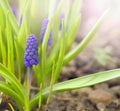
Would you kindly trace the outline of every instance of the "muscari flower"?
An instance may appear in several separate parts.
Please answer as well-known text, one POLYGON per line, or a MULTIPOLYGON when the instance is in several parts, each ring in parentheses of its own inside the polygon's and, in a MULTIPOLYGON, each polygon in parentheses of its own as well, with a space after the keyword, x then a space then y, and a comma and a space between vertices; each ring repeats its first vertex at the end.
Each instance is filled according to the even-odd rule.
MULTIPOLYGON (((41 27, 40 39, 40 43, 42 43, 44 38, 44 37, 47 27, 49 21, 46 17, 45 19, 43 19, 41 27)), ((48 38, 48 43, 46 43, 50 46, 52 43, 52 31, 50 31, 49 40, 48 38)))
MULTIPOLYGON (((11 9, 15 17, 17 18, 17 11, 16 7, 12 6, 11 5, 11 9)), ((19 26, 21 26, 23 18, 23 15, 20 16, 19 26)))
POLYGON ((24 62, 25 66, 30 67, 33 65, 37 65, 39 63, 38 54, 38 42, 37 38, 34 34, 30 34, 28 37, 28 38, 26 42, 26 47, 24 55, 24 62))
POLYGON ((65 15, 63 12, 60 17, 60 23, 59 28, 61 31, 62 27, 62 20, 64 19, 65 15))
POLYGON ((17 17, 17 9, 13 6, 11 6, 11 9, 15 17, 17 17))
POLYGON ((21 15, 19 23, 20 27, 21 26, 23 19, 23 15, 21 15))

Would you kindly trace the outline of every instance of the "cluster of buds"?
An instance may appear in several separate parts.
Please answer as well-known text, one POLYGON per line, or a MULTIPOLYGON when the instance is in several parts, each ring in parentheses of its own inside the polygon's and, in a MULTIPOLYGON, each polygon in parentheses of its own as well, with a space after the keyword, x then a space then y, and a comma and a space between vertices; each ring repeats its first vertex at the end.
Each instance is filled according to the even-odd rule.
POLYGON ((15 17, 17 17, 17 11, 16 7, 12 6, 11 5, 11 9, 15 17))
POLYGON ((39 62, 38 55, 38 42, 37 38, 34 34, 30 34, 28 37, 26 44, 26 48, 24 56, 24 64, 28 67, 30 67, 35 64, 36 66, 39 62))
MULTIPOLYGON (((48 25, 49 20, 46 18, 44 19, 43 19, 41 28, 40 39, 40 43, 44 42, 43 41, 44 36, 48 25)), ((48 38, 48 43, 46 43, 50 46, 52 43, 52 31, 50 31, 49 40, 48 38)))

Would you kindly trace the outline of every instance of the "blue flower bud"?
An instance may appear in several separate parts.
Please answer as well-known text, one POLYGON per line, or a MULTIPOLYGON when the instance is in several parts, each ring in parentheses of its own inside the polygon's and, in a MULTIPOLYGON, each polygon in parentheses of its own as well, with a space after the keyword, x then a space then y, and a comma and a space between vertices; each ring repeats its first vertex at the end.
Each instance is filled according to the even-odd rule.
POLYGON ((23 19, 23 15, 21 15, 19 25, 21 26, 23 19))
MULTIPOLYGON (((43 19, 41 27, 40 39, 40 43, 42 43, 44 38, 45 33, 47 28, 48 22, 49 22, 47 18, 43 19)), ((48 38, 48 43, 46 43, 50 46, 52 43, 52 31, 50 31, 49 40, 48 38)))
POLYGON ((11 6, 11 9, 15 17, 17 17, 17 9, 13 6, 11 6))
POLYGON ((24 55, 24 62, 25 66, 30 67, 33 65, 37 65, 39 63, 38 52, 38 42, 37 38, 34 34, 30 34, 28 37, 27 41, 26 42, 26 47, 24 55))
POLYGON ((59 28, 61 31, 62 27, 62 20, 64 19, 65 15, 63 12, 60 17, 60 24, 59 28))

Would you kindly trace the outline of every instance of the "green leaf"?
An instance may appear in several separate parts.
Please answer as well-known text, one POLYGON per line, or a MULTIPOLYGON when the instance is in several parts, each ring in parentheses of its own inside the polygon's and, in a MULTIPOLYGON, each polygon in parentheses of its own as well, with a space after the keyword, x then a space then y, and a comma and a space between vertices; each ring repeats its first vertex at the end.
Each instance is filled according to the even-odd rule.
POLYGON ((67 39, 67 47, 70 48, 75 39, 76 35, 77 37, 77 32, 78 32, 81 20, 81 16, 78 16, 73 25, 72 24, 68 32, 67 39))
POLYGON ((0 0, 0 6, 1 6, 3 10, 5 15, 9 12, 9 17, 10 15, 9 19, 15 33, 17 36, 19 29, 19 27, 15 17, 12 12, 10 7, 8 3, 8 0, 0 0))
POLYGON ((24 51, 23 48, 21 46, 18 42, 18 38, 17 37, 14 41, 15 49, 15 53, 16 61, 18 69, 18 78, 21 82, 22 73, 23 65, 23 59, 24 53, 23 55, 24 51))
POLYGON ((53 23, 53 30, 55 31, 52 31, 53 40, 52 45, 54 45, 54 48, 56 44, 57 46, 58 42, 57 40, 59 40, 59 35, 60 29, 59 31, 60 21, 61 12, 62 4, 63 0, 60 0, 59 5, 57 7, 56 12, 55 10, 54 14, 53 18, 52 18, 54 22, 53 23))
POLYGON ((53 16, 56 4, 56 0, 51 0, 49 3, 49 10, 48 8, 49 15, 48 15, 50 19, 52 16, 53 16))
POLYGON ((65 47, 66 37, 66 31, 64 23, 64 20, 62 23, 62 33, 60 39, 61 37, 60 45, 59 54, 56 61, 55 65, 56 67, 55 66, 54 78, 54 82, 58 79, 60 72, 62 68, 65 51, 65 47))
POLYGON ((41 48, 41 56, 40 54, 41 60, 41 74, 43 82, 42 84, 44 88, 45 84, 46 86, 46 82, 45 79, 46 81, 45 75, 46 77, 46 69, 47 71, 46 67, 47 63, 46 62, 46 58, 47 54, 46 56, 47 47, 47 43, 49 38, 51 27, 51 22, 52 24, 51 20, 52 21, 51 19, 48 24, 47 29, 45 33, 44 39, 43 40, 41 48))
POLYGON ((53 64, 52 69, 52 73, 50 85, 50 91, 47 101, 47 105, 50 99, 50 97, 52 93, 52 88, 54 84, 58 79, 60 72, 62 68, 63 61, 65 52, 65 42, 66 42, 65 38, 65 34, 66 30, 65 31, 64 21, 62 25, 63 26, 62 29, 62 33, 60 39, 61 37, 60 46, 59 53, 57 59, 53 64))
POLYGON ((15 111, 11 103, 8 103, 9 107, 10 107, 11 111, 15 111))
POLYGON ((7 50, 8 48, 7 52, 8 56, 7 54, 8 60, 8 68, 13 74, 14 72, 14 48, 13 50, 14 46, 13 40, 12 33, 9 21, 9 15, 10 14, 6 15, 6 28, 5 28, 7 43, 7 50))
POLYGON ((81 7, 82 3, 82 0, 75 0, 73 3, 72 7, 69 8, 71 8, 70 15, 68 19, 68 27, 72 27, 70 26, 73 25, 74 22, 77 16, 78 17, 80 14, 81 7))
POLYGON ((87 35, 85 38, 84 40, 83 38, 83 40, 78 46, 65 56, 63 65, 67 64, 68 62, 74 58, 82 51, 84 50, 82 49, 85 49, 88 44, 93 38, 100 27, 105 16, 108 11, 108 9, 100 18, 98 21, 87 35))
POLYGON ((20 26, 19 34, 18 34, 18 41, 19 41, 19 43, 22 46, 23 49, 25 47, 25 41, 26 41, 26 39, 28 37, 28 35, 31 32, 29 31, 30 30, 30 27, 28 25, 30 25, 29 20, 30 20, 30 15, 29 15, 30 12, 29 12, 31 9, 29 7, 31 7, 32 0, 27 0, 25 1, 25 6, 24 6, 24 9, 22 14, 22 23, 20 24, 21 26, 20 26), (21 44, 22 44, 22 45, 21 44))
POLYGON ((24 88, 19 82, 16 78, 14 74, 13 74, 9 71, 7 71, 9 70, 0 63, 0 76, 1 76, 10 84, 12 89, 14 89, 14 90, 18 95, 19 93, 19 96, 23 99, 22 103, 23 102, 26 108, 27 109, 29 105, 29 103, 28 99, 29 101, 28 96, 26 90, 24 88))
POLYGON ((40 108, 42 104, 42 84, 40 84, 40 93, 39 98, 38 107, 40 110, 40 108))
POLYGON ((18 44, 23 48, 24 48, 26 44, 26 40, 28 36, 29 32, 28 24, 27 19, 25 14, 23 17, 22 23, 20 28, 19 33, 16 40, 17 40, 18 44))
POLYGON ((14 90, 20 94, 20 96, 23 96, 23 92, 20 90, 24 89, 23 88, 16 78, 14 74, 13 74, 9 71, 7 71, 9 70, 5 67, 0 63, 0 75, 7 80, 8 83, 11 83, 11 87, 12 86, 16 89, 14 90), (21 87, 22 89, 20 89, 21 87))
POLYGON ((49 57, 47 59, 47 67, 51 69, 51 64, 52 66, 53 62, 56 58, 56 57, 58 54, 60 46, 60 42, 55 42, 58 43, 54 45, 54 46, 50 51, 49 57))
POLYGON ((20 95, 10 88, 10 85, 7 84, 3 82, 0 82, 0 91, 1 91, 5 94, 9 96, 16 102, 18 107, 20 108, 18 109, 22 109, 24 104, 23 105, 23 100, 20 95))
POLYGON ((3 11, 1 7, 1 4, 0 6, 0 25, 4 30, 5 24, 5 17, 3 11))
POLYGON ((60 83, 59 83, 55 85, 54 86, 53 90, 56 91, 66 91, 80 88, 89 86, 103 82, 104 82, 108 80, 114 79, 115 78, 120 77, 120 69, 116 69, 112 70, 100 72, 93 74, 81 77, 71 80, 60 83))
POLYGON ((2 62, 5 66, 7 66, 6 62, 7 64, 7 57, 6 46, 3 40, 2 30, 0 26, 0 46, 1 50, 2 62))
MULTIPOLYGON (((120 77, 120 69, 115 69, 113 70, 112 70, 100 72, 93 74, 85 76, 70 80, 64 82, 58 83, 53 86, 53 91, 56 92, 60 92, 72 90, 81 88, 90 86, 103 82, 119 77, 120 77)), ((32 107, 36 104, 39 99, 39 93, 34 97, 33 98, 30 102, 30 106, 32 107)), ((44 95, 42 96, 45 96, 49 94, 50 90, 50 88, 46 88, 47 89, 44 89, 42 94, 44 95)))

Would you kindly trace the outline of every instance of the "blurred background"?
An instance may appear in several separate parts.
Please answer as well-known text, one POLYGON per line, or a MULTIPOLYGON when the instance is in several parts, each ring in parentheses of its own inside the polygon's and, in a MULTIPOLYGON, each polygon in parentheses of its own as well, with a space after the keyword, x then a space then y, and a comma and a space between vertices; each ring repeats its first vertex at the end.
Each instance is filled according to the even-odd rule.
MULTIPOLYGON (((117 62, 118 65, 117 66, 118 67, 120 67, 120 47, 119 49, 120 37, 120 0, 83 0, 82 3, 81 7, 82 19, 80 29, 77 36, 76 41, 73 47, 77 45, 86 35, 90 30, 92 27, 103 13, 105 10, 109 9, 109 12, 105 18, 105 19, 99 31, 94 39, 88 46, 78 57, 84 61, 90 61, 96 58, 96 60, 102 65, 106 65, 107 67, 110 62, 113 65, 110 67, 112 68, 116 67, 113 64, 117 62), (104 53, 104 57, 103 55, 104 53)), ((32 13, 32 20, 34 25, 32 26, 32 30, 39 30, 36 32, 39 32, 40 26, 40 22, 43 17, 47 17, 49 9, 48 2, 50 2, 54 0, 48 1, 50 0, 45 0, 43 5, 39 2, 42 0, 36 0, 32 2, 32 7, 30 7, 30 10, 34 10, 32 13), (36 22, 33 21, 38 21, 36 22)), ((25 4, 25 0, 9 0, 10 4, 16 8, 18 9, 19 13, 17 16, 17 19, 20 19, 20 17, 22 14, 23 9, 25 4)), ((66 0, 64 6, 63 5, 63 10, 67 9, 66 8, 66 4, 68 0, 66 0)), ((76 0, 70 0, 74 2, 76 0)), ((56 0, 56 2, 57 4, 57 0, 56 0)))
POLYGON ((118 67, 120 67, 120 46, 119 48, 120 40, 120 0, 83 0, 82 9, 82 20, 78 37, 77 41, 79 41, 83 38, 85 37, 85 36, 89 31, 95 23, 97 20, 102 14, 106 9, 109 9, 109 12, 105 18, 105 19, 99 31, 94 39, 89 45, 85 51, 84 50, 80 56, 80 57, 86 61, 90 60, 89 61, 97 55, 98 62, 101 62, 103 66, 104 65, 108 66, 112 68, 116 67, 117 66, 115 64, 114 66, 112 60, 113 59, 114 62, 118 64, 117 68, 118 67), (107 56, 102 57, 100 53, 101 50, 102 56, 104 54, 107 56), (96 50, 96 48, 100 49, 100 50, 96 50), (110 57, 112 57, 111 61, 110 59, 109 56, 110 57), (103 64, 102 62, 103 60, 103 64), (107 63, 104 63, 105 62, 107 63))
MULTIPOLYGON (((86 29, 86 31, 89 30, 89 29, 95 22, 106 9, 110 9, 108 14, 106 18, 106 25, 109 24, 110 24, 110 27, 112 26, 113 26, 119 23, 120 15, 120 0, 83 0, 82 11, 82 26, 81 32, 85 33, 82 30, 83 29, 83 30, 86 29), (84 27, 84 29, 82 28, 84 27), (88 25, 85 25, 86 24, 88 25)), ((104 28, 108 28, 109 26, 107 27, 104 28)))

